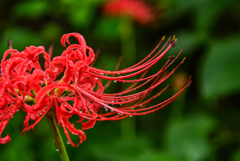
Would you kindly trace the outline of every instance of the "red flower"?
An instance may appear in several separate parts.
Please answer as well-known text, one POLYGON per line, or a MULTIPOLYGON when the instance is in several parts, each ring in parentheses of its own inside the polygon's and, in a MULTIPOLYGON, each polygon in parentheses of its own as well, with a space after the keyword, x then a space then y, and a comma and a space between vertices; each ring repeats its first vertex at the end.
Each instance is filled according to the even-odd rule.
POLYGON ((112 120, 119 120, 134 115, 141 115, 153 112, 162 108, 174 100, 189 84, 190 78, 186 84, 180 91, 170 98, 153 106, 146 107, 147 104, 165 91, 169 87, 167 85, 155 95, 149 97, 150 93, 167 79, 183 62, 182 60, 169 74, 163 73, 177 58, 181 52, 175 58, 169 57, 168 61, 161 67, 157 73, 149 76, 145 76, 148 70, 153 66, 166 54, 169 49, 175 45, 175 38, 167 41, 161 49, 157 50, 163 39, 148 56, 138 63, 126 69, 115 71, 107 71, 95 68, 91 66, 95 56, 94 51, 86 45, 84 38, 79 33, 72 33, 63 35, 61 42, 64 47, 66 41, 69 45, 61 56, 55 57, 51 62, 49 55, 42 46, 38 47, 33 46, 27 47, 24 51, 20 52, 14 49, 10 49, 5 52, 1 64, 0 91, 0 144, 8 143, 12 139, 7 135, 1 139, 1 134, 8 122, 19 109, 27 113, 24 122, 25 127, 22 132, 32 129, 46 114, 53 113, 55 114, 58 125, 63 127, 65 133, 69 141, 72 146, 77 146, 78 144, 73 143, 68 132, 79 136, 81 144, 86 138, 85 133, 82 131, 93 127, 97 121, 112 120), (124 82, 129 82, 133 83, 130 87, 120 92, 111 94, 103 93, 109 83, 103 85, 102 80, 126 83, 124 82), (76 129, 69 120, 73 115, 77 115, 80 119, 76 122, 82 124, 82 129, 76 129), (70 35, 74 37, 78 40, 78 44, 70 44, 69 39, 70 35), (39 64, 39 56, 43 56, 45 63, 44 68, 39 64), (132 94, 134 90, 139 90, 140 92, 132 94), (29 124, 29 120, 33 120, 34 124, 29 124), (139 79, 130 79, 137 76, 139 76, 139 79), (143 88, 148 85, 147 89, 143 88))
POLYGON ((149 6, 142 1, 140 0, 112 0, 105 4, 104 9, 103 7, 104 12, 108 15, 114 16, 125 15, 123 16, 128 16, 132 19, 140 24, 146 24, 154 20, 156 16, 155 15, 152 7, 149 6))

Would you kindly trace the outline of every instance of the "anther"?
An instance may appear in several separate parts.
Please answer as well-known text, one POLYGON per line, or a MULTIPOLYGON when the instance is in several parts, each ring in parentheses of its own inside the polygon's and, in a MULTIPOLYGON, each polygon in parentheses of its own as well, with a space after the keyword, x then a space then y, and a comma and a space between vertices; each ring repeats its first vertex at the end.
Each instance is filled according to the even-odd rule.
POLYGON ((174 56, 168 56, 169 59, 174 59, 176 57, 174 56))
POLYGON ((177 46, 176 45, 175 39, 172 39, 170 42, 172 46, 173 47, 177 46))
POLYGON ((7 42, 9 49, 12 49, 12 39, 10 38, 7 42))
POLYGON ((173 35, 173 38, 170 42, 173 48, 174 47, 176 46, 177 38, 176 40, 175 35, 173 35))
POLYGON ((184 57, 181 62, 181 63, 185 63, 184 62, 186 58, 187 57, 184 57))
POLYGON ((162 39, 162 41, 167 37, 163 36, 162 39))

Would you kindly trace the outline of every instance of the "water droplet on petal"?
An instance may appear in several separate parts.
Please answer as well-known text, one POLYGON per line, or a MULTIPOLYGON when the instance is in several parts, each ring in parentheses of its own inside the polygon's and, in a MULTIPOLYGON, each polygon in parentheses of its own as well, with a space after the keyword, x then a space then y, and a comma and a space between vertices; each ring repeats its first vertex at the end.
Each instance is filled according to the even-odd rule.
POLYGON ((114 83, 118 82, 116 81, 118 80, 114 80, 114 83))

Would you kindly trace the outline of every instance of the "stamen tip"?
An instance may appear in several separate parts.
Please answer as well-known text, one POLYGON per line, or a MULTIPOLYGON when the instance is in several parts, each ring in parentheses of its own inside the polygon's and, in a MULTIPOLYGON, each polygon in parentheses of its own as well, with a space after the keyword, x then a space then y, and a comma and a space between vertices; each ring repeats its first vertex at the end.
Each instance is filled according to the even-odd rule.
POLYGON ((12 49, 12 39, 10 38, 7 42, 9 49, 12 49))
POLYGON ((162 36, 162 40, 161 38, 162 42, 166 37, 167 36, 162 36))
POLYGON ((173 39, 171 40, 169 39, 172 46, 173 47, 177 46, 176 45, 177 40, 175 36, 176 35, 173 35, 173 39))
POLYGON ((189 81, 188 85, 187 83, 187 87, 189 87, 191 85, 192 81, 189 81))
POLYGON ((173 39, 176 43, 178 39, 177 39, 175 35, 173 35, 173 39))
POLYGON ((186 59, 186 57, 184 57, 181 62, 181 63, 185 63, 184 62, 186 59))

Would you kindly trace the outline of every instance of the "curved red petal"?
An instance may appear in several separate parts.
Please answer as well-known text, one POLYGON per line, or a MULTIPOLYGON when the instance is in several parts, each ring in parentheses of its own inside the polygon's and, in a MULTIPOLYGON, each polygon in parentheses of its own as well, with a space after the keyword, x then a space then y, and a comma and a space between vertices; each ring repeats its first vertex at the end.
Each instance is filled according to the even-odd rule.
POLYGON ((8 143, 11 139, 8 133, 5 137, 2 138, 1 135, 5 127, 8 123, 9 119, 8 120, 2 121, 0 123, 0 144, 4 144, 8 143))
POLYGON ((82 130, 86 130, 92 128, 93 128, 96 123, 96 120, 90 120, 86 122, 85 122, 80 123, 82 124, 82 130))

